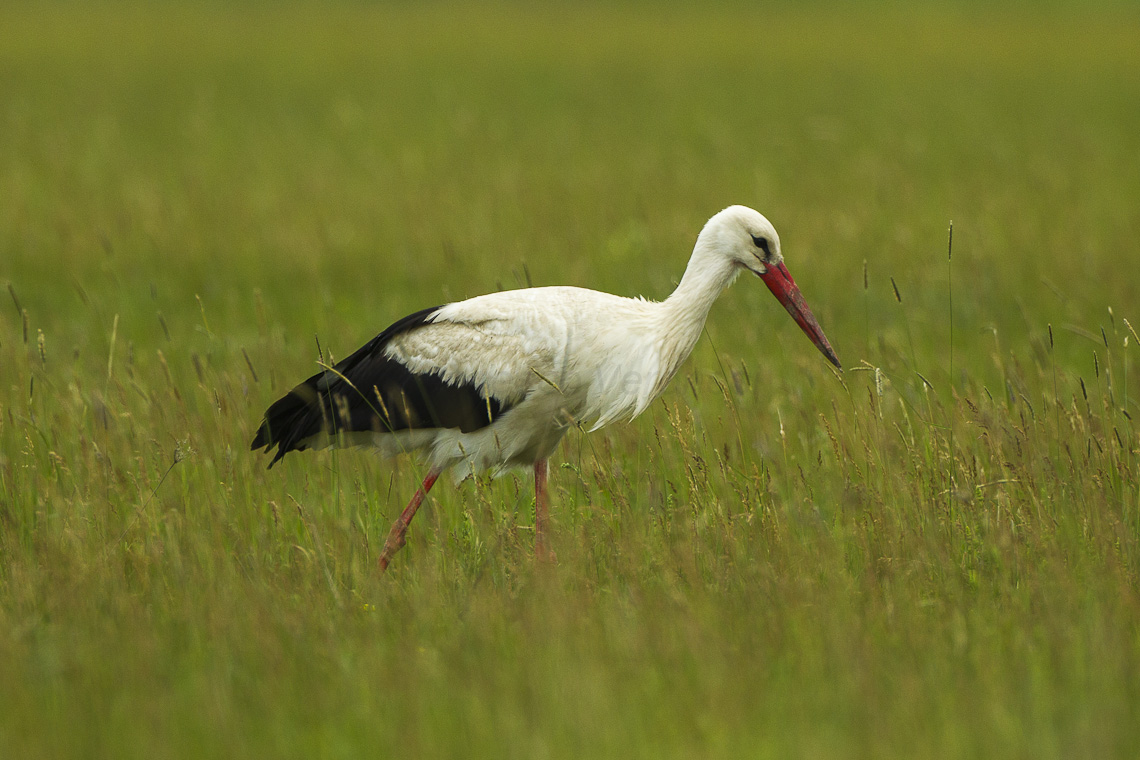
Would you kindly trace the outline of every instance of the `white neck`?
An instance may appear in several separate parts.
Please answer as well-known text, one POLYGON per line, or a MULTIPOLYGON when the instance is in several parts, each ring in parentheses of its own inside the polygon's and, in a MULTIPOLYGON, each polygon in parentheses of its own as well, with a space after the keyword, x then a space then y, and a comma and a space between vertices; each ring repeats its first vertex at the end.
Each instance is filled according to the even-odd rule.
POLYGON ((717 298, 736 278, 741 271, 727 257, 713 249, 711 240, 703 233, 699 238, 683 277, 674 292, 660 304, 659 316, 661 331, 659 339, 662 358, 667 369, 666 378, 670 378, 694 347, 703 329, 709 310, 717 298))
POLYGON ((688 265, 679 284, 675 290, 664 303, 679 317, 683 316, 697 319, 702 325, 711 306, 719 296, 738 276, 740 269, 721 253, 713 251, 711 245, 702 237, 698 241, 688 265))
POLYGON ((700 336, 709 310, 718 296, 735 278, 739 270, 728 257, 716 249, 713 235, 706 230, 700 235, 687 268, 677 288, 666 300, 659 302, 636 301, 643 320, 637 327, 644 331, 646 339, 619 360, 624 366, 628 364, 631 372, 619 373, 623 377, 635 376, 641 380, 637 384, 621 383, 619 389, 606 384, 596 392, 596 405, 587 411, 586 417, 596 413, 598 427, 624 413, 634 417, 643 411, 663 390, 692 350, 700 336))

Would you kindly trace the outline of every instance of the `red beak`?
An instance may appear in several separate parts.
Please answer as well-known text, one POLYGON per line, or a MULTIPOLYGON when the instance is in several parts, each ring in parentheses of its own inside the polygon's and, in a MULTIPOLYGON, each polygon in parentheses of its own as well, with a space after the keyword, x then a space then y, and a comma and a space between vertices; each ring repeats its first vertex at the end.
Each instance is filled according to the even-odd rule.
POLYGON ((828 360, 838 368, 842 368, 839 360, 783 262, 773 266, 768 266, 766 273, 759 275, 771 291, 801 328, 828 360))

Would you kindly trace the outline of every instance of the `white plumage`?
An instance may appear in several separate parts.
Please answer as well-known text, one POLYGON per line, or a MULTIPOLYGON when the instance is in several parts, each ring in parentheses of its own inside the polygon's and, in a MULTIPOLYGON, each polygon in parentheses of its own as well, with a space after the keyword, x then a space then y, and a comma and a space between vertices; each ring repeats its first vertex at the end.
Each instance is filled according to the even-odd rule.
POLYGON ((684 276, 672 295, 660 303, 573 287, 539 287, 489 294, 423 311, 399 321, 347 359, 302 383, 268 410, 251 448, 278 446, 274 463, 288 451, 336 443, 371 443, 388 454, 415 449, 427 452, 432 472, 394 527, 380 559, 383 568, 403 542, 407 526, 440 471, 454 467, 457 480, 474 471, 533 464, 536 475, 536 539, 539 552, 545 554, 545 462, 572 424, 584 423, 592 429, 640 414, 661 393, 696 344, 712 303, 745 269, 758 274, 830 361, 840 363, 784 266, 777 233, 769 221, 753 209, 735 205, 713 216, 701 231, 684 276))
POLYGON ((430 447, 432 462, 440 468, 460 465, 459 475, 509 465, 527 465, 550 455, 570 425, 583 421, 594 429, 614 420, 636 416, 649 404, 692 348, 693 341, 668 341, 662 333, 658 304, 570 287, 546 287, 496 293, 444 306, 423 327, 393 338, 384 352, 416 373, 436 372, 451 385, 474 385, 483 395, 500 399, 509 409, 486 427, 466 434, 453 429, 440 430, 430 447))

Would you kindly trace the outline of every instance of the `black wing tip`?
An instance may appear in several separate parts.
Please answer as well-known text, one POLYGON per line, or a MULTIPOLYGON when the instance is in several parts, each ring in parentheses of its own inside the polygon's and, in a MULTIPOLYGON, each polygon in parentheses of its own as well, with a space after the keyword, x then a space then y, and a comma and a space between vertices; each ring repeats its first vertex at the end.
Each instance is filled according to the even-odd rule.
MULTIPOLYGON (((307 446, 303 443, 308 437, 328 428, 350 430, 376 429, 375 418, 383 417, 368 398, 350 382, 338 381, 352 374, 354 368, 367 363, 369 359, 382 358, 384 345, 394 336, 430 322, 443 305, 421 310, 400 319, 334 367, 338 380, 326 381, 329 371, 326 367, 297 386, 269 406, 250 445, 251 451, 276 449, 268 466, 270 469, 289 452, 305 450, 307 446), (367 425, 363 426, 355 419, 335 420, 327 419, 327 405, 346 398, 358 402, 367 425), (345 393, 343 385, 351 388, 353 393, 345 393)), ((391 360, 385 360, 397 366, 403 374, 412 375, 406 368, 391 360)), ((377 387, 376 383, 362 382, 362 387, 377 387)), ((497 406, 490 414, 492 418, 500 412, 497 406)), ((442 383, 442 378, 434 378, 435 382, 442 383)))
MULTIPOLYGON (((252 453, 261 450, 269 451, 274 443, 270 438, 268 426, 265 422, 263 422, 251 443, 249 449, 252 453)), ((271 469, 275 463, 281 459, 283 455, 280 451, 280 445, 278 445, 278 450, 266 469, 271 469)))
MULTIPOLYGON (((259 430, 258 435, 251 444, 250 451, 258 451, 264 449, 266 453, 270 453, 275 442, 277 445, 277 450, 272 452, 273 456, 266 468, 268 470, 273 468, 275 464, 283 459, 287 452, 294 449, 285 448, 282 442, 264 440, 259 430)), ((304 447, 297 447, 300 450, 304 447)))
POLYGON ((280 424, 275 425, 271 424, 271 419, 280 419, 274 415, 274 411, 281 408, 281 402, 288 400, 295 394, 291 392, 270 407, 250 444, 249 451, 255 451, 264 450, 268 453, 272 452, 274 456, 266 468, 270 469, 290 451, 295 450, 304 450, 304 446, 298 446, 295 438, 281 434, 281 430, 288 427, 280 424), (272 450, 276 446, 276 451, 272 450))

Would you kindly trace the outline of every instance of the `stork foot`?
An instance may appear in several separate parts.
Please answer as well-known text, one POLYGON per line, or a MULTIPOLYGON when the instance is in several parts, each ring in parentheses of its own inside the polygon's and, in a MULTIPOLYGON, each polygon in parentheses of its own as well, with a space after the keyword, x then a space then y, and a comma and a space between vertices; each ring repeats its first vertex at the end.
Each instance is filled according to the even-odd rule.
POLYGON ((422 503, 427 493, 439 477, 441 470, 433 467, 425 478, 422 484, 400 516, 394 523, 386 540, 379 559, 379 567, 382 573, 386 570, 394 554, 406 544, 406 533, 412 519, 422 503))
POLYGON ((535 554, 537 561, 553 565, 557 560, 556 556, 546 539, 546 535, 549 528, 549 500, 546 487, 547 473, 547 461, 539 458, 534 465, 536 498, 535 503, 535 554))
POLYGON ((536 531, 534 551, 536 560, 539 563, 552 565, 557 563, 557 556, 547 539, 545 529, 536 531))
POLYGON ((543 564, 549 565, 553 565, 557 563, 557 557, 555 551, 544 543, 536 546, 535 555, 537 561, 543 564))
POLYGON ((386 540, 379 559, 379 567, 381 572, 386 571, 393 555, 406 544, 406 534, 408 526, 402 519, 396 519, 386 540))

